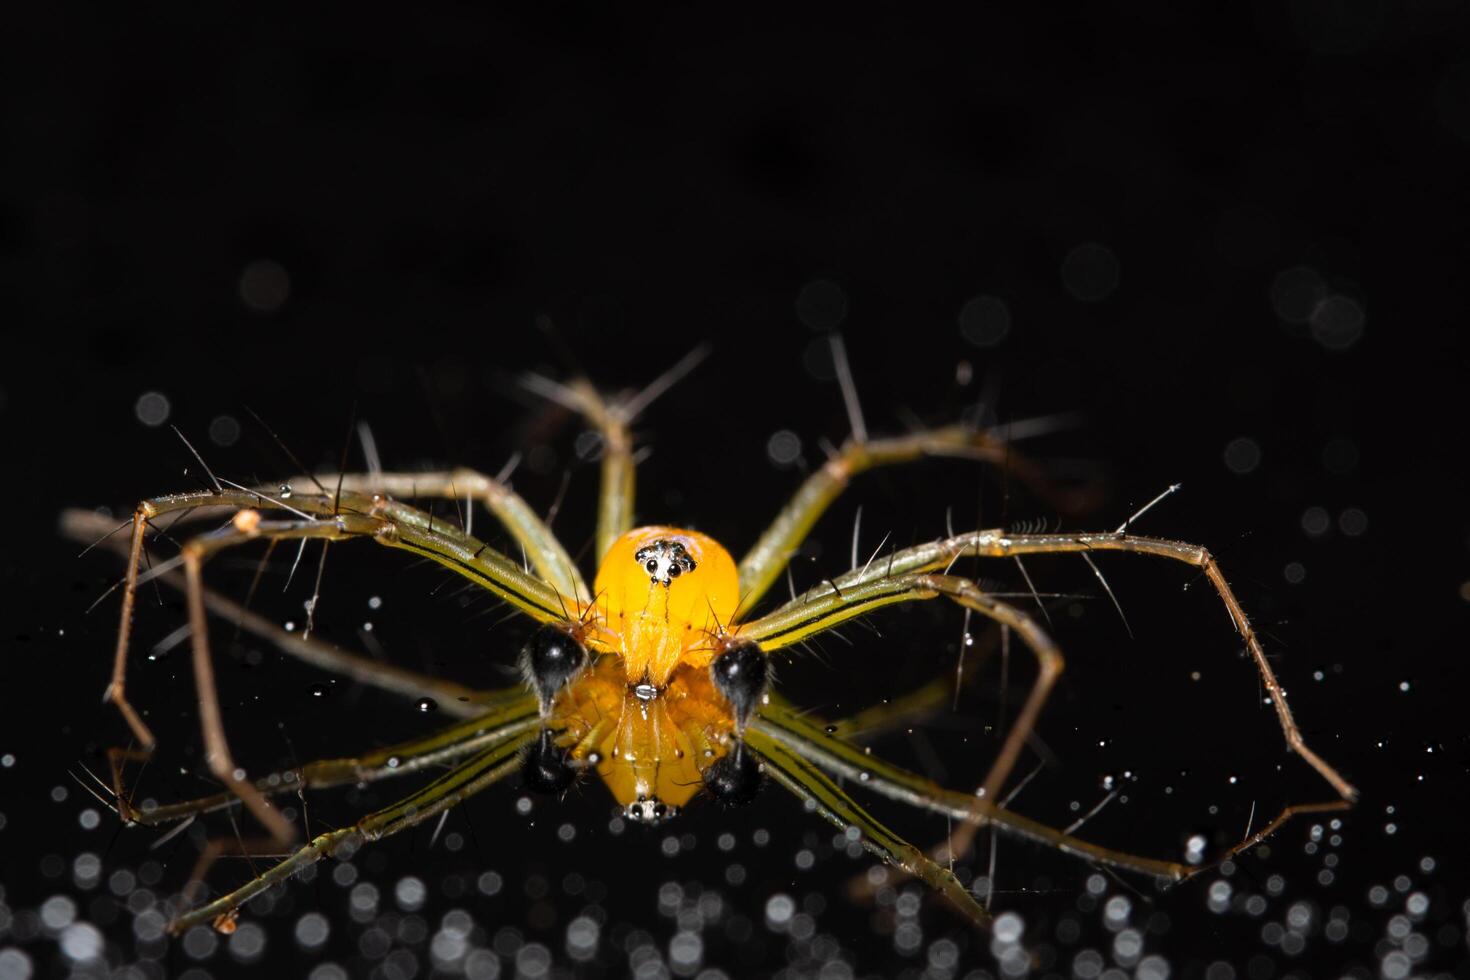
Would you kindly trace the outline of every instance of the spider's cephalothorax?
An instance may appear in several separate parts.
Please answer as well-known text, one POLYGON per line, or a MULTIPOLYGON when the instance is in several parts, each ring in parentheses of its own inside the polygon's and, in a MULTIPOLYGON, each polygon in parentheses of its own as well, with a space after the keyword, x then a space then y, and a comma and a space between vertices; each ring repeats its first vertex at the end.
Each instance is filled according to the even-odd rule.
MULTIPOLYGON (((616 540, 601 564, 595 585, 596 603, 587 613, 586 642, 598 655, 589 668, 581 671, 568 647, 577 637, 557 626, 542 627, 527 646, 528 673, 539 696, 549 689, 552 706, 546 721, 562 751, 591 761, 630 819, 654 823, 670 817, 706 784, 706 772, 729 756, 765 689, 765 657, 754 643, 736 641, 724 632, 738 605, 738 578, 734 561, 723 547, 702 533, 665 527, 646 527, 629 532, 616 540), (557 670, 537 673, 537 656, 547 651, 557 670)), ((746 776, 739 797, 753 795, 746 776)), ((727 787, 728 777, 712 785, 727 787)))

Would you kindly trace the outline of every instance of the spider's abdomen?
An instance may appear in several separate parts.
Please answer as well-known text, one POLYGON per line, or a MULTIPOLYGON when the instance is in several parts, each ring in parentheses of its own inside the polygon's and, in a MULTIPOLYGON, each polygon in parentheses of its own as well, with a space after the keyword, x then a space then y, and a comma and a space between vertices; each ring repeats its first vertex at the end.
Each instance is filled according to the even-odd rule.
POLYGON ((739 601, 738 569, 728 551, 710 537, 693 531, 661 526, 636 528, 617 539, 604 557, 594 584, 603 640, 621 656, 628 684, 650 683, 662 689, 680 663, 700 668, 707 667, 715 652, 713 640, 732 619, 739 601))

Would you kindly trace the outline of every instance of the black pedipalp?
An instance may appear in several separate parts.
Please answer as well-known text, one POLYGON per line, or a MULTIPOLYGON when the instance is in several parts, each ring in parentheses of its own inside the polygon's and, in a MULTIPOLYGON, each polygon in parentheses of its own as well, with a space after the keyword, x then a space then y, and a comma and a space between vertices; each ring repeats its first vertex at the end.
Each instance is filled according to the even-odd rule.
POLYGON ((763 771, 755 753, 746 749, 744 742, 736 740, 729 753, 706 768, 703 775, 706 790, 718 802, 726 806, 736 806, 748 804, 757 796, 763 784, 763 771))
POLYGON ((566 790, 576 778, 579 768, 573 764, 568 750, 557 745, 554 733, 549 729, 543 728, 538 739, 528 749, 523 762, 522 770, 523 784, 531 791, 546 794, 558 794, 566 790))
POLYGON ((576 636, 560 625, 552 623, 541 626, 531 635, 522 651, 521 659, 524 672, 540 703, 543 715, 548 712, 557 694, 584 669, 589 660, 586 649, 576 636))
POLYGON ((730 640, 712 662, 709 668, 713 684, 731 705, 737 732, 742 732, 764 697, 770 681, 770 666, 768 656, 755 642, 737 640, 730 640))

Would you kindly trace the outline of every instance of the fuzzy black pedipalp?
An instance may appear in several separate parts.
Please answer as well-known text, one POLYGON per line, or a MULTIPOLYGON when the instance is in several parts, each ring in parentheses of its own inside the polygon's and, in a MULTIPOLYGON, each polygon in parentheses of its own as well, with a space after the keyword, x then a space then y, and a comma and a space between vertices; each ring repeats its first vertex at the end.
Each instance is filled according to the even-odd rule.
POLYGON ((737 731, 742 733, 764 696, 770 681, 770 666, 767 654, 754 642, 735 639, 729 642, 710 664, 710 673, 714 685, 730 704, 737 731))
POLYGON ((529 638, 522 651, 521 658, 522 670, 538 698, 543 716, 547 714, 558 693, 585 668, 589 660, 586 648, 571 631, 559 624, 551 623, 539 627, 529 638))
POLYGON ((562 793, 574 782, 579 770, 572 762, 568 750, 557 745, 554 733, 549 729, 543 728, 537 741, 528 747, 522 766, 523 785, 534 792, 551 795, 562 793))
POLYGON ((726 806, 736 806, 748 804, 757 796, 763 784, 763 770, 755 753, 746 749, 743 741, 736 740, 730 753, 706 768, 703 775, 706 791, 718 802, 726 806))

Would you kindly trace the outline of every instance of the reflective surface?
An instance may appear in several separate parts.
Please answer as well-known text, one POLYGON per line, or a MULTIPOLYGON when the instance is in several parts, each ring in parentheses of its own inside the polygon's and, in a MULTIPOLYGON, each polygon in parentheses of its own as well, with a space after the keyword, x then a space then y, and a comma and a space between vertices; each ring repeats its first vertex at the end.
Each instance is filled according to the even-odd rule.
MULTIPOLYGON (((10 539, 0 553, 7 625, 0 638, 0 975, 232 976, 250 968, 330 976, 770 975, 1251 977, 1466 975, 1465 494, 1458 469, 1464 336, 1452 330, 1461 246, 1447 221, 1464 167, 1463 80, 1433 22, 1336 22, 1302 8, 1296 17, 1182 25, 1177 57, 1143 46, 1126 23, 1003 23, 952 47, 810 27, 782 38, 585 28, 564 42, 550 25, 443 20, 380 35, 372 24, 301 23, 302 41, 261 40, 222 23, 127 27, 84 16, 21 58, 5 170, 7 319, 29 338, 0 365, 10 539), (235 836, 229 819, 200 820, 176 836, 124 828, 70 776, 128 734, 100 697, 109 671, 115 600, 86 611, 121 566, 57 538, 52 525, 63 506, 127 508, 141 495, 202 486, 197 463, 167 427, 177 424, 217 471, 244 482, 291 480, 298 470, 246 411, 249 406, 311 467, 335 469, 351 417, 369 423, 374 453, 395 470, 464 463, 493 474, 519 451, 514 484, 591 573, 598 446, 576 422, 513 383, 524 368, 566 378, 576 362, 604 386, 636 388, 706 337, 715 354, 640 422, 639 522, 697 528, 741 553, 850 422, 823 331, 844 331, 867 427, 875 435, 972 416, 1005 423, 1076 511, 960 460, 865 475, 823 521, 792 577, 800 591, 884 548, 975 526, 1109 530, 1173 482, 1185 485, 1138 528, 1210 546, 1259 627, 1308 739, 1364 791, 1350 814, 1292 821, 1263 848, 1166 892, 1024 842, 982 836, 955 870, 998 915, 988 935, 971 930, 915 884, 899 882, 776 785, 744 809, 694 802, 671 823, 633 827, 594 779, 551 801, 504 783, 430 824, 315 871, 247 907, 232 934, 162 935, 169 907, 208 838, 235 836)), ((1026 563, 1069 662, 1033 743, 1015 810, 1107 845, 1174 860, 1208 858, 1291 803, 1331 799, 1331 790, 1289 754, 1216 598, 1186 569, 1134 556, 1102 556, 1126 626, 1089 568, 1069 558, 1026 563)), ((887 611, 777 665, 778 690, 824 717, 844 718, 964 668, 956 709, 870 738, 873 751, 963 790, 979 782, 1034 672, 1021 650, 1005 662, 980 623, 933 604, 887 611)), ((510 684, 529 623, 409 557, 362 544, 329 555, 315 617, 321 637, 386 661, 479 688, 510 684)), ((313 670, 215 621, 225 722, 251 774, 386 745, 451 722, 434 698, 385 695, 313 670)), ((140 602, 132 685, 162 745, 135 785, 161 804, 208 792, 176 595, 140 602)), ((299 631, 317 573, 315 549, 273 553, 254 608, 299 631)), ((381 782, 292 800, 297 826, 339 827, 398 797, 381 782)), ((897 832, 928 848, 949 826, 848 786, 897 832)), ((1031 591, 1013 562, 956 566, 1023 604, 1031 591)), ((210 583, 243 599, 254 561, 211 564, 210 583)), ((208 875, 215 889, 243 882, 248 863, 224 858, 208 875)))

